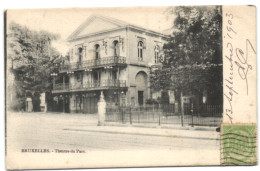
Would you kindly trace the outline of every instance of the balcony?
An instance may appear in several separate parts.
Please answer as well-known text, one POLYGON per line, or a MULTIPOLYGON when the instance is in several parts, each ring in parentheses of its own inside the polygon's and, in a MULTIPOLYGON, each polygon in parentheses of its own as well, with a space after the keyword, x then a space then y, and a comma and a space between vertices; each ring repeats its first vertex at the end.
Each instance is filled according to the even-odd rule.
POLYGON ((65 64, 60 67, 60 72, 65 72, 69 71, 82 70, 87 69, 98 68, 103 67, 109 65, 125 65, 126 63, 126 57, 116 56, 112 56, 110 57, 106 57, 97 59, 93 59, 81 62, 76 62, 68 64, 65 64))
POLYGON ((62 84, 55 84, 53 87, 53 93, 71 92, 84 91, 98 90, 113 89, 117 89, 126 88, 126 81, 124 80, 114 80, 108 79, 110 80, 91 81, 93 82, 88 81, 81 83, 77 83, 72 85, 66 84, 60 83, 62 84))

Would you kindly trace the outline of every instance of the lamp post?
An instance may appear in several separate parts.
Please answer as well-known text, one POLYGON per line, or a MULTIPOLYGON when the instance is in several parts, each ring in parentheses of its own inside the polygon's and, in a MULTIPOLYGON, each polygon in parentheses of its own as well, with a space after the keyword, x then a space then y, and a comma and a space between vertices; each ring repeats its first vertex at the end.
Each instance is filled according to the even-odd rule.
POLYGON ((51 77, 53 77, 53 89, 55 89, 55 77, 59 76, 58 75, 57 73, 53 72, 52 74, 51 72, 51 77))

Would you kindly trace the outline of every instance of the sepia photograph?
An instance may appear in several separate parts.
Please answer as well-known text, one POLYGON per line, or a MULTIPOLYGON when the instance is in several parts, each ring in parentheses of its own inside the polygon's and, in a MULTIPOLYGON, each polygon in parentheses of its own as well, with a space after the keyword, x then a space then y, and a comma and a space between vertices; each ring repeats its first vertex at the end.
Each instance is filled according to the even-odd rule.
MULTIPOLYGON (((224 92, 223 87, 228 87, 231 92, 230 86, 223 82, 223 18, 222 6, 170 6, 166 7, 135 7, 44 9, 10 9, 5 12, 5 35, 6 120, 6 164, 8 169, 51 169, 74 168, 135 167, 158 166, 242 165, 255 165, 257 161, 255 149, 246 152, 253 158, 253 162, 234 157, 234 153, 240 155, 239 148, 232 152, 232 157, 221 157, 220 151, 221 143, 223 116, 228 114, 223 102, 231 95, 231 103, 233 94, 239 94, 232 88, 232 94, 224 92)), ((248 142, 255 146, 255 126, 251 130, 248 142)), ((227 131, 226 135, 234 134, 227 131)))

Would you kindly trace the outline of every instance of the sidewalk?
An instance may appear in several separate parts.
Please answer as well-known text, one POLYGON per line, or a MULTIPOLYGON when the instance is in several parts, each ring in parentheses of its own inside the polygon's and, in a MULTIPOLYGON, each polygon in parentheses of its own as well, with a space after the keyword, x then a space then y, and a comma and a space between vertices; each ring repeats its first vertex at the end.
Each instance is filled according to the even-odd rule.
POLYGON ((158 123, 152 123, 154 124, 148 123, 135 123, 129 124, 131 123, 125 123, 111 122, 105 122, 105 126, 111 126, 128 127, 134 127, 151 128, 163 128, 167 129, 184 130, 189 130, 206 131, 215 131, 217 127, 203 126, 196 126, 192 127, 191 125, 187 125, 187 123, 185 123, 185 126, 182 126, 180 122, 180 124, 173 124, 167 123, 169 124, 164 124, 158 125, 158 123))
POLYGON ((151 136, 173 137, 180 138, 192 138, 212 140, 218 140, 220 136, 220 133, 216 132, 216 127, 196 126, 193 127, 189 126, 182 127, 181 125, 164 124, 160 126, 157 124, 149 124, 139 123, 128 124, 130 123, 125 124, 112 122, 106 122, 104 126, 97 126, 98 120, 98 116, 95 114, 88 115, 84 114, 68 114, 51 112, 47 113, 38 112, 34 113, 16 113, 14 111, 12 115, 8 115, 8 119, 13 119, 11 118, 22 120, 26 119, 27 122, 32 122, 47 123, 50 125, 54 125, 58 128, 55 129, 61 129, 69 131, 95 132, 111 134, 126 134, 130 135, 151 136))
POLYGON ((167 137, 184 138, 212 140, 219 140, 220 134, 214 130, 210 131, 204 131, 196 129, 175 129, 155 128, 142 127, 130 126, 119 126, 121 125, 113 126, 84 126, 80 125, 82 126, 72 126, 64 128, 63 130, 72 131, 93 132, 105 133, 114 134, 126 134, 130 135, 151 136, 158 136, 167 137))

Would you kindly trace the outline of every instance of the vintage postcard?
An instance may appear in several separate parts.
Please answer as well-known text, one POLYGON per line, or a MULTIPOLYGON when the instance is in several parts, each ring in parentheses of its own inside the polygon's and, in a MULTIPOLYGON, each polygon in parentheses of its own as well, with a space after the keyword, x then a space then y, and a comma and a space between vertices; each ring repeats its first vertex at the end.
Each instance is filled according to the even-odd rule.
POLYGON ((10 9, 5 12, 6 75, 6 169, 60 169, 83 168, 140 167, 165 166, 252 165, 257 165, 256 59, 256 6, 170 6, 168 7, 133 7, 99 8, 41 9, 10 9))

